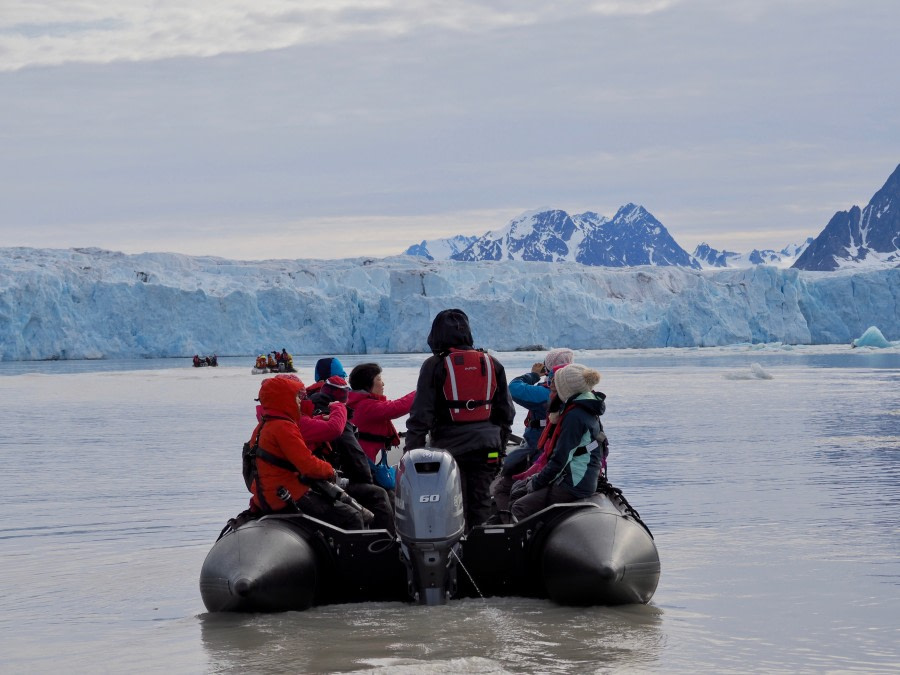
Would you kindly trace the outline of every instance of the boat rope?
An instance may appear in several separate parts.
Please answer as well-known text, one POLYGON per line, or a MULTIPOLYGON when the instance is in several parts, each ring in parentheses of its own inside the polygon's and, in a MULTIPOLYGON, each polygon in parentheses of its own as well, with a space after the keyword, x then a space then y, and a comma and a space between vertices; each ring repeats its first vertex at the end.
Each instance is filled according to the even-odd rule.
POLYGON ((598 480, 597 492, 605 495, 621 506, 626 515, 630 516, 645 529, 652 539, 654 538, 652 533, 649 528, 642 520, 637 510, 632 507, 625 497, 621 489, 616 487, 609 483, 605 475, 601 475, 598 480))
POLYGON ((228 520, 225 526, 220 533, 216 541, 220 540, 225 535, 235 531, 245 523, 259 518, 263 514, 253 512, 248 509, 242 512, 236 516, 228 520))
POLYGON ((389 550, 394 543, 395 539, 391 535, 386 536, 371 542, 368 546, 367 549, 369 553, 377 554, 389 550))

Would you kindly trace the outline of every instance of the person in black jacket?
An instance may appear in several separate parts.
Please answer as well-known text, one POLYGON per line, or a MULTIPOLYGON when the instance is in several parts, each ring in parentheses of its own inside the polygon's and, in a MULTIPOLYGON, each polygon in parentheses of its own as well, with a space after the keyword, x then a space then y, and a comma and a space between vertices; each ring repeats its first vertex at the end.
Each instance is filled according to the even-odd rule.
MULTIPOLYGON (((316 453, 331 463, 349 482, 343 487, 347 493, 375 515, 371 527, 387 529, 391 534, 395 534, 394 512, 387 492, 381 487, 374 484, 368 460, 358 441, 356 428, 348 419, 340 435, 316 448, 316 453)), ((329 414, 329 404, 335 401, 345 403, 350 389, 342 377, 333 376, 328 378, 318 390, 309 397, 315 407, 314 415, 329 414)))
MULTIPOLYGON (((467 315, 461 309, 447 309, 438 313, 434 319, 427 341, 433 355, 424 362, 420 370, 415 397, 406 425, 407 431, 404 451, 426 447, 430 436, 430 446, 448 451, 453 455, 460 472, 464 511, 468 529, 485 522, 491 514, 490 485, 500 466, 515 415, 514 405, 510 396, 504 368, 495 358, 475 349, 467 315), (481 391, 494 391, 488 400, 454 400, 448 397, 448 368, 453 368, 454 359, 474 359, 490 366, 480 370, 489 388, 481 391)), ((464 388, 463 376, 454 372, 452 382, 464 388)))

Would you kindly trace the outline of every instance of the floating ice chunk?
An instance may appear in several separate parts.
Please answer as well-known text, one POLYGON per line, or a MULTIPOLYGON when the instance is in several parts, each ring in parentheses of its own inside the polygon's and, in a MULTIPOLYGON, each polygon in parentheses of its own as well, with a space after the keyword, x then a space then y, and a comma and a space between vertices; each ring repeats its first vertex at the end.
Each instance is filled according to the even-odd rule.
POLYGON ((876 326, 870 326, 859 338, 852 340, 851 347, 865 347, 886 348, 891 346, 891 344, 876 326))
POLYGON ((758 363, 752 363, 751 366, 751 372, 754 378, 759 379, 764 379, 766 380, 773 379, 773 376, 762 368, 762 366, 758 363))
POLYGON ((749 371, 742 371, 727 373, 723 376, 727 379, 734 380, 750 380, 755 379, 768 380, 773 379, 773 376, 763 369, 759 363, 755 362, 751 364, 749 371))

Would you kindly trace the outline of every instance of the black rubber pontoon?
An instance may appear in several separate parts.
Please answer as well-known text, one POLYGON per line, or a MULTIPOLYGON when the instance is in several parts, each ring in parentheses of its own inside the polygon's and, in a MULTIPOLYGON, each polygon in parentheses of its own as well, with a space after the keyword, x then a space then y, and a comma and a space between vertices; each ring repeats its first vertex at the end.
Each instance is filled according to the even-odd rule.
POLYGON ((659 557, 650 532, 617 489, 605 484, 589 501, 554 505, 514 525, 478 526, 463 536, 462 501, 457 467, 449 453, 431 448, 404 453, 399 466, 396 517, 398 537, 394 540, 386 530, 345 531, 303 514, 264 516, 220 537, 207 556, 200 573, 200 592, 208 611, 276 612, 344 602, 399 600, 441 605, 450 598, 488 596, 546 597, 563 605, 609 605, 649 602, 661 576, 659 557))

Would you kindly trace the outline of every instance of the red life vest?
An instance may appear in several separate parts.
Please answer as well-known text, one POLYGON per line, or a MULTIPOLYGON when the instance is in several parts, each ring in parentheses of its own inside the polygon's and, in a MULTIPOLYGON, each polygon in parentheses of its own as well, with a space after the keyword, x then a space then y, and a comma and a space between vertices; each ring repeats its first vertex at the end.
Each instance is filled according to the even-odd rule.
POLYGON ((491 412, 491 401, 497 389, 496 378, 493 361, 487 353, 480 350, 459 350, 451 348, 444 359, 446 373, 443 387, 443 391, 451 418, 454 422, 464 422, 481 421, 489 419, 491 412))

